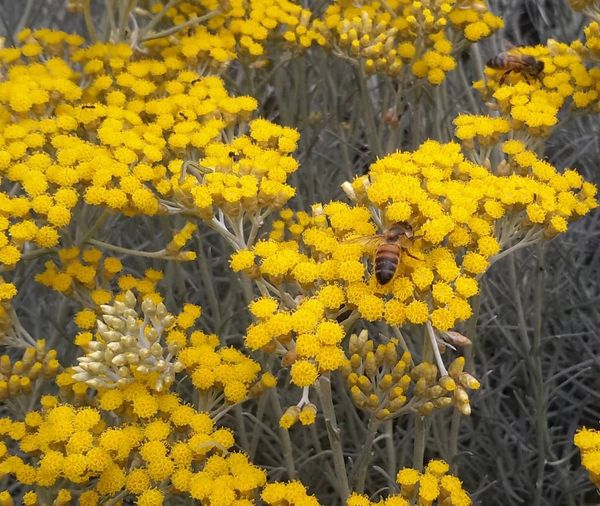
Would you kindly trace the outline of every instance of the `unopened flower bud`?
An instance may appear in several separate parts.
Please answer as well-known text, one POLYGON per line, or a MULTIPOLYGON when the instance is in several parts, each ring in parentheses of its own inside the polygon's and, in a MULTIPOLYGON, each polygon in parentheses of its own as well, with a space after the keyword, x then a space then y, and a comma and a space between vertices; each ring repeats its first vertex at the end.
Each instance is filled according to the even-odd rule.
POLYGON ((418 412, 423 416, 424 416, 430 415, 434 408, 434 404, 433 403, 428 401, 422 405, 418 408, 418 412))
POLYGON ((142 303, 141 307, 144 314, 150 317, 153 316, 156 311, 156 307, 154 303, 149 299, 145 299, 142 303))
POLYGON ((357 198, 355 191, 351 183, 347 181, 341 185, 341 188, 349 199, 353 202, 356 202, 357 198))
POLYGON ((129 290, 128 290, 125 295, 124 300, 125 304, 130 308, 135 308, 137 302, 136 299, 135 295, 129 290))
POLYGON ((474 377, 470 373, 462 372, 459 376, 459 381, 462 386, 469 389, 474 390, 478 390, 480 387, 480 382, 474 377))
POLYGON ((450 392, 454 391, 456 388, 456 384, 454 380, 449 376, 442 376, 439 381, 439 385, 447 391, 450 392))

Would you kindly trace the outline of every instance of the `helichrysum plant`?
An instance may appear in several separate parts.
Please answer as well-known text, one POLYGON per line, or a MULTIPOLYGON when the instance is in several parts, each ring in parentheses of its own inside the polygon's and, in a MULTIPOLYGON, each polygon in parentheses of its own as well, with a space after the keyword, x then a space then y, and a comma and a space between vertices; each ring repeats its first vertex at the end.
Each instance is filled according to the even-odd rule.
MULTIPOLYGON (((308 6, 288 0, 107 2, 100 13, 86 0, 69 0, 65 9, 82 17, 85 36, 58 30, 25 28, 0 50, 0 338, 5 354, 0 357, 0 478, 4 484, 0 505, 200 504, 209 506, 292 505, 466 506, 474 503, 461 479, 460 422, 476 411, 485 379, 478 376, 477 321, 489 268, 528 246, 541 247, 597 208, 596 186, 575 168, 555 166, 544 155, 553 132, 574 117, 598 113, 600 88, 598 11, 595 2, 571 2, 572 8, 593 18, 581 40, 509 48, 505 56, 537 62, 543 73, 483 66, 478 44, 504 27, 503 19, 480 0, 335 1, 308 6), (337 139, 330 155, 318 153, 329 164, 340 154, 352 176, 338 185, 323 185, 324 200, 305 193, 319 127, 337 139), (451 106, 451 88, 459 83, 475 107, 457 113, 451 106), (335 69, 347 69, 357 92, 344 105, 335 69), (462 67, 472 53, 480 78, 471 86, 462 67), (57 313, 44 323, 39 301, 56 300, 57 313), (319 94, 333 98, 323 112, 312 109, 319 94), (428 99, 437 109, 433 127, 424 115, 428 99), (365 152, 370 162, 357 171, 352 164, 365 152), (291 82, 299 94, 298 105, 285 91, 291 82)), ((574 438, 592 482, 600 483, 596 431, 582 428, 574 438)))

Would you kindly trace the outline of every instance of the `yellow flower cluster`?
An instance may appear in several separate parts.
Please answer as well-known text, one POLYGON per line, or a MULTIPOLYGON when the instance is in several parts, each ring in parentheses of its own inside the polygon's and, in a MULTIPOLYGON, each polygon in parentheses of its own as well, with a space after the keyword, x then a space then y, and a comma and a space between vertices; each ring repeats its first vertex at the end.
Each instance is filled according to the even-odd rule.
MULTIPOLYGON (((258 374, 261 369, 260 365, 240 351, 232 347, 219 347, 219 338, 215 335, 208 335, 200 331, 193 331, 187 343, 183 344, 177 355, 178 360, 183 364, 190 378, 200 397, 200 405, 207 411, 211 411, 217 402, 215 392, 222 392, 226 403, 236 404, 245 400, 256 389, 258 374)), ((170 331, 167 337, 167 343, 172 344, 183 341, 184 336, 181 330, 176 329, 170 331)), ((259 381, 264 384, 270 380, 262 377, 259 381)))
MULTIPOLYGON (((0 194, 0 264, 10 269, 19 261, 24 243, 31 241, 44 248, 57 246, 59 231, 70 224, 73 209, 80 201, 128 215, 189 212, 210 221, 214 210, 221 208, 234 217, 244 212, 252 213, 265 207, 280 207, 294 195, 294 189, 286 183, 288 175, 297 169, 298 163, 289 155, 295 150, 299 135, 295 130, 258 119, 247 124, 258 103, 251 97, 231 97, 219 77, 205 77, 187 69, 186 61, 174 55, 159 59, 138 59, 128 44, 96 44, 82 49, 80 38, 48 30, 21 33, 22 40, 33 40, 17 48, 0 49, 0 58, 6 77, 0 85, 0 174, 15 185, 16 191, 0 194)), ((179 251, 194 230, 191 223, 175 236, 169 247, 176 259, 189 261, 194 254, 179 251)), ((68 291, 67 278, 63 275, 56 287, 68 291)), ((262 217, 256 216, 255 224, 262 223, 262 217)))
POLYGON ((278 305, 272 298, 264 298, 254 302, 250 309, 259 321, 247 329, 245 345, 252 350, 261 349, 282 356, 285 365, 293 364, 291 371, 291 382, 300 387, 311 386, 317 378, 319 372, 332 371, 337 369, 345 363, 346 357, 340 345, 345 335, 344 328, 336 321, 325 317, 326 305, 317 297, 304 299, 293 311, 278 310, 278 305))
MULTIPOLYGON (((568 223, 582 216, 598 205, 595 199, 596 188, 571 169, 562 174, 513 140, 504 144, 508 167, 515 166, 510 175, 497 175, 465 158, 458 144, 428 141, 413 152, 399 152, 387 156, 372 164, 369 174, 343 186, 354 205, 337 202, 313 206, 312 216, 283 209, 269 240, 258 241, 253 248, 239 251, 232 256, 231 265, 234 270, 243 271, 263 285, 275 298, 266 295, 253 303, 249 308, 258 321, 247 330, 245 344, 252 350, 260 349, 283 357, 283 366, 291 365, 291 383, 304 388, 313 384, 322 372, 336 370, 347 363, 341 344, 347 332, 341 322, 359 317, 368 321, 383 321, 392 326, 432 324, 441 335, 472 315, 469 299, 479 292, 478 277, 486 271, 495 256, 518 241, 533 241, 565 231, 568 223), (376 248, 382 239, 375 234, 398 222, 406 222, 416 235, 398 249, 399 257, 395 275, 389 283, 381 285, 373 274, 376 248), (287 297, 280 296, 284 284, 287 297)), ((474 137, 497 136, 504 128, 502 121, 493 122, 487 130, 465 116, 463 131, 472 128, 474 137)))
POLYGON ((458 2, 451 0, 422 1, 418 0, 394 0, 390 2, 375 1, 357 4, 343 1, 334 2, 327 7, 321 19, 315 21, 315 25, 322 33, 334 52, 359 62, 367 73, 378 72, 396 76, 406 68, 417 78, 425 78, 433 85, 441 85, 447 73, 455 68, 456 61, 452 53, 469 41, 477 41, 503 26, 501 19, 493 15, 480 3, 458 2))
MULTIPOLYGON (((173 175, 171 181, 174 194, 180 208, 187 212, 192 212, 209 222, 217 208, 222 209, 227 216, 237 218, 246 214, 250 216, 257 215, 256 227, 260 223, 262 214, 270 209, 282 207, 295 193, 294 188, 286 183, 288 176, 297 169, 298 163, 290 154, 295 150, 299 135, 297 131, 287 127, 281 127, 263 119, 257 119, 249 122, 249 135, 241 135, 227 143, 216 139, 210 141, 203 148, 205 155, 197 163, 174 162, 168 166, 173 175)), ((220 135, 219 130, 214 130, 215 136, 220 135)))
POLYGON ((21 359, 13 362, 8 355, 4 355, 0 356, 0 402, 4 400, 32 392, 34 388, 40 384, 56 376, 61 367, 56 357, 56 350, 52 349, 46 349, 46 344, 44 340, 38 340, 35 346, 25 348, 22 355, 21 359))
POLYGON ((581 54, 585 60, 590 60, 597 64, 600 60, 600 22, 595 21, 588 24, 584 29, 585 42, 583 44, 579 41, 575 41, 570 45, 581 54))
POLYGON ((58 264, 51 260, 44 263, 45 270, 35 276, 35 280, 43 285, 67 296, 74 296, 88 308, 94 308, 84 310, 77 315, 75 321, 80 328, 85 329, 95 328, 96 320, 94 312, 100 305, 109 303, 114 297, 111 285, 114 282, 122 294, 129 290, 135 290, 145 298, 149 298, 156 303, 162 302, 162 297, 157 291, 156 285, 163 278, 163 272, 153 269, 147 269, 142 277, 122 273, 123 265, 120 259, 114 256, 106 256, 97 248, 84 248, 73 247, 58 249, 58 264))
MULTIPOLYGON (((310 22, 311 11, 290 0, 253 0, 246 2, 239 0, 232 0, 225 2, 214 2, 206 0, 190 0, 179 3, 165 12, 172 25, 181 25, 195 18, 212 12, 213 16, 204 24, 179 38, 180 47, 177 51, 188 59, 199 61, 207 56, 212 60, 223 63, 238 57, 242 58, 246 57, 255 58, 264 55, 267 51, 269 42, 287 41, 294 47, 302 49, 310 47, 315 42, 321 45, 326 44, 323 36, 314 29, 310 22)), ((160 12, 165 4, 157 3, 153 5, 153 12, 160 12)), ((165 50, 162 55, 170 55, 174 52, 165 50)))
POLYGON ((415 367, 410 353, 406 352, 398 359, 397 340, 391 340, 376 347, 373 341, 368 339, 368 331, 363 331, 358 336, 354 334, 350 337, 349 344, 350 361, 343 370, 352 399, 356 406, 370 412, 377 420, 383 420, 398 416, 409 411, 415 411, 426 416, 436 409, 442 409, 455 405, 464 415, 469 415, 471 410, 467 390, 477 390, 480 384, 474 377, 463 371, 464 357, 459 357, 451 363, 446 375, 439 377, 436 366, 425 361, 415 367))
POLYGON ((241 504, 251 504, 255 490, 266 483, 265 472, 250 463, 244 454, 231 451, 235 443, 232 432, 224 428, 216 428, 208 415, 182 403, 175 394, 151 394, 138 382, 119 390, 110 390, 99 396, 99 408, 87 407, 77 408, 68 404, 59 404, 56 397, 42 398, 42 411, 30 411, 23 422, 0 418, 0 436, 11 444, 0 442, 0 473, 12 476, 24 486, 42 493, 48 502, 76 494, 78 504, 93 506, 120 495, 133 494, 140 505, 161 505, 166 494, 183 494, 206 504, 230 504, 239 499, 241 504), (121 421, 115 424, 115 416, 121 421))
POLYGON ((600 68, 594 67, 588 68, 582 56, 582 44, 577 42, 571 45, 549 40, 546 46, 511 48, 505 57, 522 63, 509 63, 500 69, 486 67, 485 72, 486 80, 474 83, 474 87, 481 92, 486 100, 493 101, 493 107, 498 109, 501 115, 510 121, 511 130, 535 137, 547 137, 558 122, 558 114, 570 98, 575 110, 586 109, 592 112, 599 112, 600 68), (523 57, 531 57, 536 61, 543 63, 543 72, 538 76, 529 74, 529 64, 523 61, 523 57))
POLYGON ((574 437, 574 444, 579 448, 581 455, 581 465, 588 471, 590 479, 596 486, 598 488, 600 488, 600 431, 593 429, 584 428, 578 430, 574 437))
POLYGON ((484 38, 489 36, 494 32, 504 27, 504 23, 501 17, 495 15, 489 11, 486 0, 457 0, 454 4, 452 9, 448 16, 449 21, 456 29, 460 29, 465 39, 471 42, 476 42, 484 38))
POLYGON ((265 486, 261 495, 261 499, 270 506, 319 506, 318 500, 313 496, 308 494, 304 485, 299 480, 286 483, 278 482, 270 483, 265 486))
POLYGON ((449 470, 448 464, 442 460, 430 460, 423 473, 411 468, 404 468, 398 472, 396 481, 400 487, 400 494, 391 496, 377 501, 372 501, 365 495, 354 493, 347 499, 347 506, 408 506, 413 503, 425 506, 468 506, 472 504, 470 497, 462 487, 461 481, 453 475, 447 474, 449 470))

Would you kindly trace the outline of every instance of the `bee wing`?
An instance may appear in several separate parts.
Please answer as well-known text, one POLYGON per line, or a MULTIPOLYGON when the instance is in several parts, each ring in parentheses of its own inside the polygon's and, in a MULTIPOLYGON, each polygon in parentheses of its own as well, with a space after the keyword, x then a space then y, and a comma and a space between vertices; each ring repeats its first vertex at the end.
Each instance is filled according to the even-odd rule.
POLYGON ((360 244, 368 250, 374 252, 381 242, 383 236, 380 234, 376 234, 378 235, 364 236, 356 237, 344 240, 344 242, 349 243, 360 244))

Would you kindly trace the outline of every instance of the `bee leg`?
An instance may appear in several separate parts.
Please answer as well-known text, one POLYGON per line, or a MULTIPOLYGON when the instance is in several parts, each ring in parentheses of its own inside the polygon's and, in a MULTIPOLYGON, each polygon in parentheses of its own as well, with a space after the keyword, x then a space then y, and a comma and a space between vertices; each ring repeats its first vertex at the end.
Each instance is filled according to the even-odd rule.
POLYGON ((415 256, 408 251, 409 250, 404 250, 407 255, 414 259, 421 261, 423 261, 423 259, 416 256, 415 256))
POLYGON ((512 69, 510 69, 504 73, 501 78, 499 82, 499 86, 502 86, 504 83, 507 77, 512 71, 512 69))

